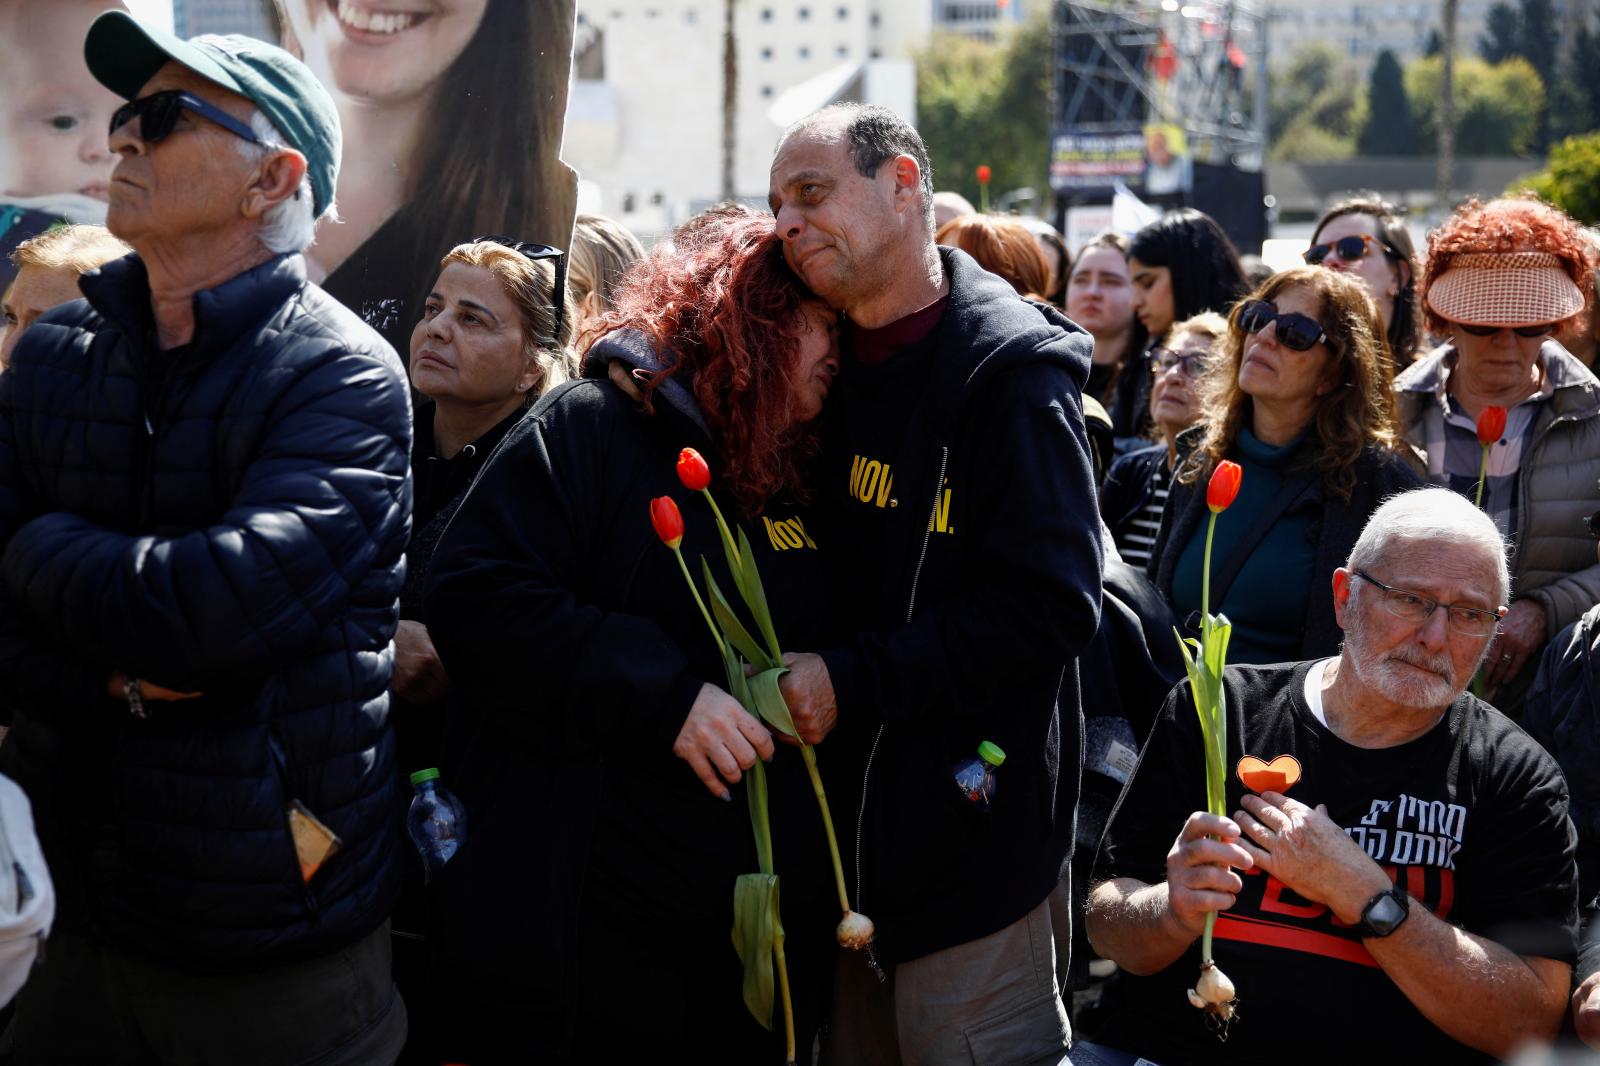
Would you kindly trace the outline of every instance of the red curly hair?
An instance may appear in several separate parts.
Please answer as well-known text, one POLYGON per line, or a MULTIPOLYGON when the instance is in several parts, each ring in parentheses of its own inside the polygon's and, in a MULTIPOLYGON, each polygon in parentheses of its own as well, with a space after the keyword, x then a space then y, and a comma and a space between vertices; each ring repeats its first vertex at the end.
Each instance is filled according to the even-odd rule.
MULTIPOLYGON (((1578 314, 1587 314, 1595 299, 1593 277, 1596 266, 1595 254, 1582 235, 1580 224, 1561 211, 1530 195, 1482 202, 1474 198, 1465 203, 1428 238, 1427 255, 1420 291, 1426 295, 1435 281, 1449 269, 1456 255, 1476 253, 1535 251, 1557 255, 1564 270, 1584 296, 1584 307, 1578 314)), ((1446 333, 1451 325, 1423 301, 1428 330, 1438 336, 1446 333)), ((1558 329, 1571 318, 1555 325, 1558 329)))
POLYGON ((646 396, 670 375, 683 374, 715 439, 717 475, 747 515, 757 514, 779 492, 805 499, 803 469, 817 446, 816 425, 798 423, 792 394, 801 337, 808 329, 804 304, 817 299, 789 270, 771 218, 737 205, 723 205, 686 222, 628 272, 603 329, 635 329, 650 338, 666 367, 645 384, 646 396))

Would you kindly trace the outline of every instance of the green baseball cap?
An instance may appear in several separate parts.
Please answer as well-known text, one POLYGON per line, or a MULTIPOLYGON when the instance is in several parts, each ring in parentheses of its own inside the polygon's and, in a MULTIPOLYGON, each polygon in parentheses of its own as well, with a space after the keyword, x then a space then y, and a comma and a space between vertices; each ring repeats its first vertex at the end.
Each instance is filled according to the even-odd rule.
POLYGON ((203 35, 187 41, 140 22, 123 11, 106 11, 94 20, 85 39, 85 56, 89 70, 105 86, 124 99, 131 100, 167 61, 175 61, 209 81, 248 98, 267 116, 289 146, 300 152, 307 160, 316 216, 321 217, 333 202, 341 152, 342 137, 339 116, 331 95, 303 63, 276 46, 242 35, 203 35))

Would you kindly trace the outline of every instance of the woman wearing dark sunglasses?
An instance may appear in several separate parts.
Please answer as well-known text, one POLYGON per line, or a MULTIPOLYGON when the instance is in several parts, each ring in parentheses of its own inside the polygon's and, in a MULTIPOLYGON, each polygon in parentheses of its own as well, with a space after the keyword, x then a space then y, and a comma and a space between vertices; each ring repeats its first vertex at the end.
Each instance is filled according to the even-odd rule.
POLYGON ((726 594, 737 599, 707 501, 681 484, 674 470, 681 448, 695 446, 709 459, 712 490, 728 519, 747 530, 775 622, 787 647, 816 644, 825 614, 821 534, 804 501, 805 472, 816 445, 814 426, 837 368, 837 315, 803 289, 785 264, 770 216, 736 208, 714 210, 684 225, 629 272, 606 324, 612 330, 588 351, 588 377, 552 391, 506 435, 439 542, 425 598, 428 619, 456 696, 440 770, 468 809, 468 840, 430 887, 442 918, 441 957, 454 1012, 448 1062, 699 1061, 750 1064, 781 1061, 784 1025, 764 1031, 742 1004, 740 963, 731 942, 735 877, 758 870, 742 773, 766 758, 790 979, 804 1048, 819 1011, 838 911, 829 912, 830 868, 820 820, 797 748, 780 744, 727 694, 719 653, 673 557, 651 528, 651 499, 666 496, 680 502, 684 553, 698 579, 703 557, 726 594))
POLYGON ((1397 382, 1402 423, 1409 440, 1426 454, 1428 479, 1474 498, 1484 457, 1475 426, 1485 407, 1506 409, 1505 430, 1489 448, 1482 504, 1512 545, 1513 601, 1483 669, 1494 703, 1514 714, 1546 640, 1600 600, 1600 569, 1582 520, 1592 512, 1600 477, 1600 381, 1550 337, 1556 327, 1588 311, 1593 302, 1594 254, 1572 218, 1536 200, 1505 199, 1465 205, 1430 236, 1424 287, 1429 330, 1449 336, 1448 343, 1403 373, 1397 382))
POLYGON ((1334 204, 1320 219, 1304 256, 1307 263, 1353 274, 1365 283, 1377 307, 1397 372, 1411 364, 1418 356, 1422 340, 1417 278, 1420 273, 1412 240, 1397 208, 1371 193, 1334 204))
POLYGON ((1183 455, 1152 554, 1151 575, 1183 619, 1200 610, 1206 485, 1218 462, 1228 458, 1244 467, 1242 488, 1234 505, 1220 515, 1215 540, 1210 607, 1233 621, 1230 662, 1267 663, 1334 655, 1342 639, 1332 607, 1331 573, 1344 563, 1369 515, 1384 497, 1420 484, 1420 477, 1404 456, 1394 415, 1392 376, 1376 310, 1364 286, 1353 277, 1313 267, 1300 267, 1275 275, 1235 308, 1218 364, 1203 386, 1201 423, 1178 438, 1183 455))

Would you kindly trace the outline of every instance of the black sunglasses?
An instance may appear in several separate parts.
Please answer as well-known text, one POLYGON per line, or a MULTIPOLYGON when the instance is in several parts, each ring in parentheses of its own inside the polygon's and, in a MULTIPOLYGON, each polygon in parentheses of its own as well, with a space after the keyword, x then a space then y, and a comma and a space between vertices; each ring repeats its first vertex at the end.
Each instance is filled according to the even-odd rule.
POLYGON ((1239 328, 1250 334, 1257 334, 1275 321, 1277 340, 1287 348, 1298 351, 1305 351, 1328 340, 1323 327, 1313 319, 1300 313, 1280 313, 1274 304, 1260 300, 1249 300, 1240 307, 1236 321, 1239 328))
POLYGON ((146 144, 156 144, 171 134, 182 111, 191 111, 251 143, 266 145, 248 125, 217 107, 183 90, 166 90, 128 102, 115 111, 110 122, 110 133, 113 134, 134 119, 139 119, 139 139, 146 144))
POLYGON ((1321 264, 1330 253, 1336 253, 1342 261, 1353 262, 1366 257, 1373 245, 1377 245, 1388 255, 1396 259, 1404 257, 1387 242, 1371 235, 1362 234, 1344 237, 1332 242, 1315 244, 1302 254, 1306 263, 1312 265, 1321 264))
POLYGON ((552 297, 551 301, 554 318, 554 327, 549 341, 556 347, 561 347, 560 335, 564 320, 564 299, 566 279, 566 253, 562 250, 548 245, 519 241, 505 235, 490 234, 473 237, 471 243, 495 243, 521 254, 532 261, 555 259, 552 297))
POLYGON ((1509 328, 1518 336, 1530 339, 1546 336, 1553 331, 1553 323, 1516 327, 1473 325, 1458 322, 1454 324, 1464 331, 1474 336, 1485 337, 1491 336, 1503 329, 1509 328))

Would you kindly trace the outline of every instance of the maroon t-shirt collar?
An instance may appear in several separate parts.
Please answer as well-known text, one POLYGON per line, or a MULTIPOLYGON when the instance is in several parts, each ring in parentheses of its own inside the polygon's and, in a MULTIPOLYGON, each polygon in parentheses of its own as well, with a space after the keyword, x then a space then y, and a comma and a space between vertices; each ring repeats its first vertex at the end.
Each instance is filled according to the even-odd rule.
POLYGON ((947 293, 929 305, 881 327, 867 329, 846 321, 852 359, 867 365, 883 363, 898 352, 926 337, 938 323, 949 300, 947 293))

